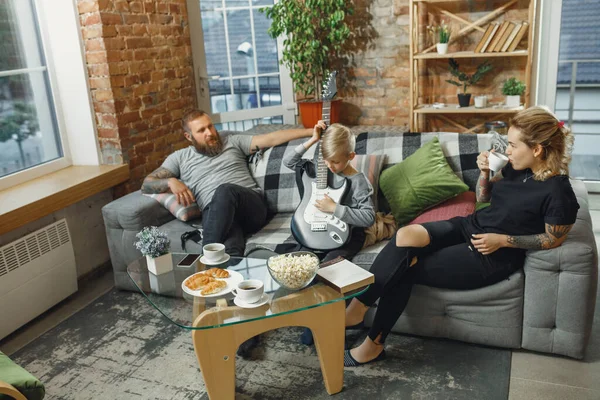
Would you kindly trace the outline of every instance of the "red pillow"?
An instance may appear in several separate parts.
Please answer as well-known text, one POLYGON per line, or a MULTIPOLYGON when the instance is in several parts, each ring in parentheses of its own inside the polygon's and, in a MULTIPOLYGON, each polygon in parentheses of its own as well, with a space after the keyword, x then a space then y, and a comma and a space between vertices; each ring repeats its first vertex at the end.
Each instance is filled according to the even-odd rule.
POLYGON ((446 220, 459 216, 467 216, 471 214, 475 211, 476 199, 476 194, 470 191, 466 191, 456 196, 427 210, 414 219, 408 224, 421 224, 427 222, 446 220))

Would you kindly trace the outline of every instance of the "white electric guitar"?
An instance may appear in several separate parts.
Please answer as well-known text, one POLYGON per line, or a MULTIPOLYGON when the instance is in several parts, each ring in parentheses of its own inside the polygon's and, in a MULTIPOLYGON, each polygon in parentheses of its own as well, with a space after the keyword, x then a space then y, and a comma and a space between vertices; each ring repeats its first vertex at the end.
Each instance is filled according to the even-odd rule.
MULTIPOLYGON (((316 177, 310 177, 306 172, 302 176, 302 185, 299 189, 303 199, 295 212, 291 224, 292 234, 297 241, 304 246, 316 250, 331 250, 343 246, 350 239, 350 226, 336 217, 332 214, 320 211, 315 206, 316 201, 322 199, 327 195, 334 201, 339 204, 348 189, 348 180, 338 178, 337 182, 323 160, 322 151, 318 152, 316 177)), ((336 85, 335 80, 336 72, 332 72, 323 88, 323 101, 322 118, 329 127, 330 120, 331 99, 336 95, 336 85)))

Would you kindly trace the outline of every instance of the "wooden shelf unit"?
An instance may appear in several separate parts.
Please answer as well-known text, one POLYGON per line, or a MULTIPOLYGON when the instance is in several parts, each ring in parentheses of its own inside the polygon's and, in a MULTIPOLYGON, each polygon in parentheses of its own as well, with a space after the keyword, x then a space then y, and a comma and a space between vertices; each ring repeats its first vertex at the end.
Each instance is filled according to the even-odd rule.
POLYGON ((410 109, 410 120, 409 125, 411 131, 420 131, 427 115, 433 116, 462 129, 462 133, 472 133, 483 124, 468 128, 450 119, 445 114, 463 115, 470 114, 494 114, 498 116, 512 114, 530 105, 531 72, 533 60, 533 44, 535 29, 535 16, 537 0, 529 0, 527 21, 529 24, 526 49, 509 52, 476 53, 472 50, 449 53, 442 55, 435 52, 435 44, 424 49, 419 49, 419 35, 423 29, 420 23, 420 7, 429 6, 428 12, 438 13, 466 26, 455 32, 451 38, 450 43, 474 31, 485 32, 483 27, 514 6, 518 4, 520 0, 508 0, 498 8, 490 10, 488 14, 474 21, 468 21, 443 8, 444 3, 464 3, 464 0, 410 0, 409 24, 410 38, 410 97, 409 101, 410 109), (480 58, 504 58, 507 57, 521 57, 526 58, 525 67, 525 77, 526 91, 524 95, 524 106, 514 109, 489 107, 478 109, 472 106, 460 108, 453 104, 443 108, 434 108, 428 105, 423 105, 416 103, 420 96, 419 74, 419 62, 425 63, 429 60, 435 60, 455 58, 471 59, 480 58))

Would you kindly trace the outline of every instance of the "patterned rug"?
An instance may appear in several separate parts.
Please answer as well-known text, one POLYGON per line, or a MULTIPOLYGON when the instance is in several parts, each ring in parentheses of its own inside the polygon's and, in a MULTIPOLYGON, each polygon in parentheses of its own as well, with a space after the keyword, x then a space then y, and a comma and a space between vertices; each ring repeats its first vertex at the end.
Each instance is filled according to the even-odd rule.
MULTIPOLYGON (((13 359, 44 382, 48 399, 208 399, 193 349, 190 333, 170 324, 137 293, 113 290, 13 355, 13 359)), ((345 368, 344 391, 334 397, 340 399, 506 399, 508 395, 511 355, 509 350, 484 347, 457 342, 391 334, 387 341, 387 360, 357 369, 345 368)), ((253 351, 251 360, 236 358, 236 399, 332 399, 325 390, 315 349, 299 343, 300 328, 285 328, 262 335, 259 345, 253 351)), ((364 331, 346 337, 352 343, 364 339, 364 331)))

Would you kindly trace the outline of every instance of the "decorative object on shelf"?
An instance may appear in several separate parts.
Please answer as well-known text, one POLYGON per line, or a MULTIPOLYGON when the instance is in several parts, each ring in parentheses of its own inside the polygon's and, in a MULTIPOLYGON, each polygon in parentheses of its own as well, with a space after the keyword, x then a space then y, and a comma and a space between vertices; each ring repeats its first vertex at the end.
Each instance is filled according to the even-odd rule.
POLYGON ((170 252, 170 241, 165 233, 158 230, 158 228, 154 226, 144 227, 136 236, 139 240, 133 244, 142 254, 146 256, 148 270, 154 274, 159 275, 170 271, 173 269, 172 258, 170 252))
POLYGON ((489 132, 493 131, 499 133, 497 134, 506 135, 507 133, 508 127, 506 122, 497 120, 499 121, 490 121, 485 123, 485 127, 487 132, 489 132))
POLYGON ((515 108, 520 106, 520 96, 525 93, 526 85, 521 81, 513 77, 512 77, 505 81, 502 88, 502 92, 506 97, 506 106, 511 108, 515 108))
MULTIPOLYGON (((322 107, 321 96, 321 89, 329 74, 334 70, 340 71, 349 66, 352 58, 344 57, 344 43, 355 34, 350 30, 347 17, 353 13, 354 6, 352 1, 348 0, 331 1, 327 0, 288 0, 277 2, 271 7, 259 9, 272 21, 267 33, 273 38, 284 37, 281 63, 289 69, 291 78, 296 92, 307 100, 299 101, 304 127, 313 127, 316 121, 304 121, 305 113, 321 117, 321 111, 304 110, 304 103, 310 109, 311 105, 317 108, 322 107)), ((336 118, 338 114, 339 101, 332 102, 331 123, 337 122, 336 118)))
POLYGON ((428 31, 432 34, 434 43, 436 43, 437 52, 440 54, 446 54, 448 49, 448 45, 451 35, 451 31, 449 27, 444 23, 440 25, 432 25, 427 27, 428 31))
POLYGON ((484 95, 474 96, 474 104, 476 108, 485 108, 487 105, 487 96, 484 95))
POLYGON ((471 76, 459 70, 459 65, 455 59, 451 58, 449 60, 449 72, 459 80, 447 80, 445 81, 459 87, 463 86, 463 92, 458 94, 458 99, 460 107, 469 107, 471 94, 466 92, 468 87, 477 83, 483 78, 483 76, 493 68, 489 61, 486 61, 478 65, 476 71, 471 76))

